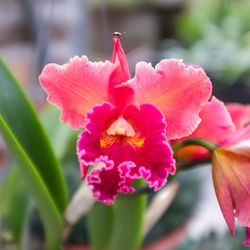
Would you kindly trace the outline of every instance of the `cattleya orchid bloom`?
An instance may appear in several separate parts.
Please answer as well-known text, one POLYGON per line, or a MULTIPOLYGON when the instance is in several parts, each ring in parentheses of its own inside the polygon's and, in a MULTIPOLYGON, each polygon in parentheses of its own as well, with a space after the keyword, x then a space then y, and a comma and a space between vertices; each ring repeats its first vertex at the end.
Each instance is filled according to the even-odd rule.
MULTIPOLYGON (((234 217, 237 217, 239 224, 246 227, 246 240, 243 242, 250 247, 250 177, 250 105, 231 104, 225 105, 214 97, 206 105, 200 114, 202 121, 194 132, 186 138, 191 137, 198 137, 210 140, 220 145, 214 150, 212 158, 212 171, 214 187, 223 216, 233 236, 235 228, 234 217)), ((210 154, 207 149, 197 146, 188 146, 178 151, 177 155, 180 159, 191 160, 208 156, 210 154)))
POLYGON ((112 204, 119 192, 124 194, 135 190, 131 186, 134 180, 144 177, 149 186, 155 190, 159 190, 166 183, 168 174, 174 175, 176 170, 173 153, 167 142, 171 139, 176 139, 187 136, 195 130, 201 120, 199 113, 211 95, 212 86, 210 80, 202 69, 184 65, 181 60, 172 59, 168 60, 163 60, 153 68, 150 63, 140 62, 136 65, 135 77, 131 79, 127 61, 118 36, 114 36, 114 47, 112 61, 98 62, 89 62, 86 56, 72 58, 69 63, 63 65, 49 64, 43 70, 39 78, 41 84, 48 95, 48 101, 59 107, 62 111, 61 118, 62 122, 69 123, 73 129, 86 128, 79 136, 77 150, 82 178, 88 174, 87 178, 88 184, 92 186, 93 194, 98 200, 107 204, 112 204), (100 162, 104 164, 99 168, 94 168, 88 171, 90 165, 94 165, 100 162))
POLYGON ((228 104, 227 108, 229 111, 236 128, 236 132, 235 132, 223 142, 223 146, 218 148, 214 151, 212 160, 213 170, 213 180, 216 194, 221 210, 232 235, 234 234, 235 226, 234 217, 237 217, 239 225, 246 226, 246 239, 244 242, 245 245, 250 246, 250 122, 250 105, 228 104))

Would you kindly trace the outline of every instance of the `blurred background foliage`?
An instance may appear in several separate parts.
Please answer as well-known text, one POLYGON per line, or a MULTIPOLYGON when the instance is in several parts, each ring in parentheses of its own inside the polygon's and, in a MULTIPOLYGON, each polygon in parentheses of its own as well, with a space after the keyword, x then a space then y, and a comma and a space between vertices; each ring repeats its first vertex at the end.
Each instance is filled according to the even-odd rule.
MULTIPOLYGON (((112 51, 112 32, 117 31, 124 32, 122 43, 127 54, 132 76, 136 62, 143 60, 155 64, 161 59, 173 57, 184 59, 185 63, 197 64, 203 67, 212 80, 216 97, 228 102, 250 103, 250 0, 244 0, 129 0, 95 0, 91 1, 79 0, 1 0, 0 5, 0 54, 24 88, 34 105, 54 151, 65 180, 69 201, 81 182, 77 158, 75 151, 78 131, 72 131, 68 125, 60 123, 59 118, 60 112, 54 107, 46 103, 45 94, 38 83, 37 77, 47 62, 66 63, 71 56, 86 54, 92 61, 110 59, 112 51)), ((1 137, 0 139, 0 246, 8 243, 13 249, 18 246, 24 249, 39 249, 43 243, 44 231, 38 211, 20 171, 20 166, 12 160, 1 137)), ((180 191, 171 206, 145 238, 144 244, 149 245, 165 236, 172 237, 179 230, 183 231, 181 239, 175 240, 175 245, 182 244, 178 249, 233 249, 245 249, 241 242, 243 233, 238 232, 234 238, 224 233, 218 235, 217 230, 209 234, 214 228, 209 226, 198 238, 192 239, 186 226, 195 214, 201 202, 202 190, 207 188, 207 182, 203 182, 203 176, 208 177, 210 169, 205 168, 202 175, 195 171, 180 173, 175 179, 181 182, 180 191)), ((87 225, 85 217, 75 227, 70 237, 70 244, 88 244, 87 225)), ((155 195, 150 193, 149 201, 155 195)), ((213 209, 210 217, 215 217, 213 209)), ((215 212, 221 217, 219 209, 215 212)), ((219 229, 224 225, 218 224, 219 229)), ((206 198, 209 206, 209 198, 206 198)))
POLYGON ((246 0, 235 1, 233 0, 211 0, 205 1, 195 0, 187 1, 186 11, 178 17, 177 34, 179 39, 177 44, 163 53, 163 57, 175 57, 182 58, 187 62, 199 65, 203 67, 212 79, 217 96, 226 101, 249 102, 250 74, 250 17, 249 13, 250 7, 250 2, 246 0))

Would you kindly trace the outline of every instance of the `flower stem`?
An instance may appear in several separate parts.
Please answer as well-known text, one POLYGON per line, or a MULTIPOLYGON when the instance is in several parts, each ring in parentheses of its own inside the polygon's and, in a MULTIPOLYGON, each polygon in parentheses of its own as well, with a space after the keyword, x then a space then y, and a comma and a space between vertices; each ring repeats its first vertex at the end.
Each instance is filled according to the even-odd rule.
POLYGON ((200 146, 206 148, 211 154, 216 149, 217 145, 211 141, 205 139, 199 138, 190 138, 183 141, 179 142, 172 146, 172 148, 174 152, 175 153, 181 149, 187 146, 193 145, 200 146))
MULTIPOLYGON (((144 195, 132 196, 121 196, 117 198, 114 206, 115 210, 114 223, 112 239, 110 249, 113 250, 133 250, 138 249, 142 241, 143 237, 143 233, 144 215, 146 207, 146 198, 145 193, 144 195)), ((135 188, 139 188, 145 185, 143 180, 140 179, 135 181, 133 185, 135 188)))
POLYGON ((100 203, 96 203, 94 207, 91 210, 88 216, 88 222, 90 238, 91 246, 93 250, 97 250, 108 249, 111 239, 112 234, 113 218, 113 206, 109 206, 105 204, 100 203))

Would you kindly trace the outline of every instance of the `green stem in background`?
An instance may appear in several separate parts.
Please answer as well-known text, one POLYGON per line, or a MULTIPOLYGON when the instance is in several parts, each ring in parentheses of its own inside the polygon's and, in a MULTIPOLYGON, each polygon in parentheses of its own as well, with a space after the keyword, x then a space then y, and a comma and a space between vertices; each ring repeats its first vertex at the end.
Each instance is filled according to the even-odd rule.
POLYGON ((181 149, 187 146, 200 146, 206 148, 211 154, 216 149, 217 145, 211 141, 205 139, 199 138, 190 138, 183 141, 181 141, 172 146, 172 148, 174 152, 175 153, 181 149))
MULTIPOLYGON (((110 250, 131 250, 138 249, 143 239, 143 228, 146 205, 146 195, 130 196, 121 196, 116 199, 114 206, 114 221, 112 238, 110 250)), ((144 182, 142 179, 135 181, 133 187, 138 188, 144 186, 144 182)))
POLYGON ((90 238, 91 246, 93 250, 97 250, 108 249, 108 248, 110 244, 112 234, 113 214, 113 206, 109 206, 101 203, 96 203, 94 207, 93 207, 88 215, 88 221, 90 238))

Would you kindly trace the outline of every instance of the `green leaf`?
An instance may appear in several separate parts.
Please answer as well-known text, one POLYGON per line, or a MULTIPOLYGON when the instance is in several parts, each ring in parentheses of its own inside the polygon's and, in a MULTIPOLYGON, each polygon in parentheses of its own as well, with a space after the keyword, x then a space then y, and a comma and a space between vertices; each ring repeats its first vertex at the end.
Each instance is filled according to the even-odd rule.
POLYGON ((70 142, 74 140, 75 145, 77 138, 78 133, 79 135, 79 131, 75 131, 71 129, 71 127, 67 124, 62 123, 59 119, 60 115, 60 110, 53 105, 50 104, 49 103, 40 115, 40 118, 43 125, 48 135, 53 148, 58 159, 61 160, 63 159, 68 150, 68 146, 72 146, 70 142))
POLYGON ((91 210, 88 216, 88 221, 90 237, 91 246, 93 250, 97 250, 108 249, 111 239, 112 234, 113 212, 113 206, 109 206, 101 203, 96 203, 94 207, 91 210))
MULTIPOLYGON (((114 217, 113 236, 112 234, 111 250, 131 250, 138 249, 142 241, 143 235, 143 229, 144 215, 146 207, 146 195, 124 195, 126 196, 121 196, 116 199, 114 207, 115 211, 114 217)), ((142 179, 135 181, 134 187, 138 187, 145 185, 142 179)))
POLYGON ((60 249, 61 240, 63 229, 63 224, 61 215, 65 209, 67 202, 66 185, 60 168, 45 132, 44 131, 32 106, 23 91, 5 65, 0 58, 0 131, 20 170, 22 176, 35 202, 41 216, 44 225, 46 237, 46 242, 45 249, 52 250, 60 249))
POLYGON ((11 172, 4 182, 4 186, 1 188, 4 188, 4 195, 3 200, 0 200, 1 204, 1 208, 3 206, 2 216, 5 223, 5 229, 10 236, 12 241, 18 245, 22 242, 20 242, 25 223, 25 219, 27 214, 28 200, 28 194, 27 189, 20 175, 19 169, 15 167, 11 172))
POLYGON ((49 250, 53 250, 60 249, 60 245, 63 228, 63 224, 61 216, 45 184, 40 176, 38 171, 17 140, 4 121, 0 115, 0 131, 2 132, 2 136, 5 141, 15 160, 18 164, 23 177, 36 204, 39 211, 44 224, 46 236, 46 244, 45 249, 49 250))
POLYGON ((61 214, 64 210, 67 203, 67 198, 65 182, 57 160, 54 154, 48 139, 30 102, 19 85, 10 72, 2 60, 0 58, 0 115, 2 123, 2 133, 9 134, 5 131, 6 127, 9 131, 12 138, 12 135, 23 151, 25 155, 31 162, 46 187, 61 214))

